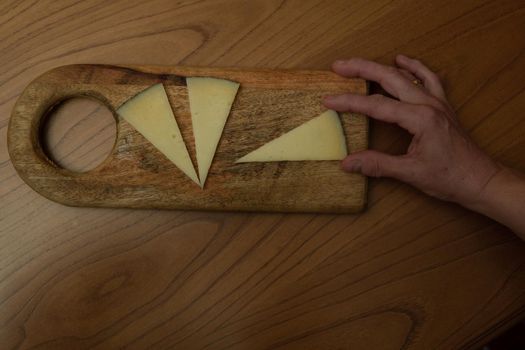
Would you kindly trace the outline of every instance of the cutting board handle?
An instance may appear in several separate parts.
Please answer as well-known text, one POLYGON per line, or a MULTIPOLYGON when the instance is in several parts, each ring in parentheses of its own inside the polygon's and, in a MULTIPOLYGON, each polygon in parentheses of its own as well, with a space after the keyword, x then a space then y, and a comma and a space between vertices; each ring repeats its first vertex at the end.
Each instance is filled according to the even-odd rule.
POLYGON ((46 154, 42 139, 42 130, 47 118, 58 105, 71 98, 84 97, 95 99, 107 107, 118 121, 114 106, 105 96, 104 88, 100 85, 92 84, 74 84, 68 79, 57 78, 73 70, 78 71, 82 65, 60 67, 49 71, 37 78, 28 85, 16 102, 12 112, 8 128, 7 140, 10 157, 15 168, 24 181, 40 193, 47 197, 65 204, 73 204, 64 198, 58 198, 60 191, 47 190, 41 186, 33 187, 33 179, 45 177, 66 183, 70 179, 80 180, 84 177, 91 177, 103 166, 105 161, 97 167, 87 172, 76 172, 60 167, 46 154))

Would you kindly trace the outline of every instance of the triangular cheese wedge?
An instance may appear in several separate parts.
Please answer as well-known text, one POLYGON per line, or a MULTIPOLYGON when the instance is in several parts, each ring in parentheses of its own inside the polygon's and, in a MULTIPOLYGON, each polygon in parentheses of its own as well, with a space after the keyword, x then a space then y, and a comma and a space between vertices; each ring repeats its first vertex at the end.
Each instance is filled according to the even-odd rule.
POLYGON ((228 117, 239 86, 239 84, 231 81, 213 78, 201 77, 191 77, 186 79, 188 91, 192 122, 193 131, 195 142, 196 156, 201 187, 204 186, 214 155, 228 117))
POLYGON ((172 162, 193 181, 199 184, 199 180, 196 173, 171 107, 165 90, 162 84, 159 83, 143 91, 122 105, 117 111, 118 113, 172 162))
POLYGON ((342 160, 347 154, 347 150, 345 138, 338 114, 334 110, 329 110, 275 139, 267 143, 236 161, 236 163, 251 162, 294 161, 333 160, 342 160))

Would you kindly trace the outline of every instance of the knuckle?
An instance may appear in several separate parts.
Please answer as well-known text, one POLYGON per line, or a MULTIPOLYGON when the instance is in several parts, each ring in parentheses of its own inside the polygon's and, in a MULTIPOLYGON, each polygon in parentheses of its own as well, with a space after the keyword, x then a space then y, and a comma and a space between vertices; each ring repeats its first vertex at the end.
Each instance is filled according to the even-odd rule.
POLYGON ((440 82, 441 80, 439 76, 435 73, 431 71, 429 73, 429 78, 437 82, 440 82))
POLYGON ((432 99, 434 107, 438 110, 440 115, 444 111, 448 111, 449 108, 448 107, 443 101, 436 97, 433 97, 432 99))
POLYGON ((423 114, 427 115, 434 114, 439 114, 443 112, 444 110, 444 104, 442 100, 441 100, 437 97, 428 93, 424 102, 424 105, 422 105, 422 110, 428 110, 422 113, 423 114))
POLYGON ((391 66, 387 66, 385 70, 385 75, 384 73, 385 80, 396 79, 400 77, 401 75, 400 71, 396 68, 391 66))
POLYGON ((369 105, 368 103, 367 113, 372 114, 377 113, 377 112, 381 107, 381 105, 384 100, 384 96, 383 96, 379 94, 373 94, 368 97, 369 105))
POLYGON ((346 94, 339 95, 339 96, 343 101, 348 102, 352 100, 352 95, 348 93, 344 93, 346 94))
POLYGON ((379 94, 373 94, 369 96, 369 99, 374 103, 379 103, 383 101, 384 97, 383 95, 379 94))
POLYGON ((424 110, 424 114, 423 114, 426 119, 430 121, 434 121, 439 118, 439 113, 437 109, 433 107, 429 106, 427 106, 424 110))
POLYGON ((431 106, 426 106, 421 109, 420 114, 422 121, 424 126, 430 127, 434 127, 439 126, 443 123, 443 119, 444 119, 442 114, 438 109, 431 106))
POLYGON ((413 183, 416 178, 420 177, 421 171, 420 167, 418 165, 417 161, 413 159, 411 159, 407 156, 404 156, 406 166, 403 168, 404 170, 401 175, 400 179, 406 182, 413 183))
POLYGON ((387 66, 386 68, 386 72, 392 74, 393 74, 397 73, 398 69, 392 66, 387 66))
POLYGON ((379 162, 376 158, 372 158, 363 163, 362 168, 363 174, 364 172, 367 176, 374 177, 380 177, 383 175, 381 166, 379 162))
POLYGON ((399 80, 404 78, 404 77, 400 71, 396 68, 388 66, 389 67, 385 67, 384 71, 382 71, 380 76, 378 80, 377 81, 380 85, 384 87, 390 85, 399 80))
POLYGON ((352 107, 353 99, 352 101, 352 96, 349 94, 338 95, 338 101, 337 99, 338 104, 342 106, 347 109, 352 107))

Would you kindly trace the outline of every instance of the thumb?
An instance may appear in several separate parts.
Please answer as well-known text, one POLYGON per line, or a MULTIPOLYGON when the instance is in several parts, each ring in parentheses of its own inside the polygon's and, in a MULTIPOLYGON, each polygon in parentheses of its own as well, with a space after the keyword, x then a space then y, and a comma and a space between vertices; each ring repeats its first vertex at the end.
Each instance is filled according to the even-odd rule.
POLYGON ((405 181, 404 180, 409 170, 406 160, 398 156, 394 156, 371 150, 367 150, 349 155, 342 162, 342 167, 344 171, 361 173, 364 175, 372 177, 390 177, 405 181))

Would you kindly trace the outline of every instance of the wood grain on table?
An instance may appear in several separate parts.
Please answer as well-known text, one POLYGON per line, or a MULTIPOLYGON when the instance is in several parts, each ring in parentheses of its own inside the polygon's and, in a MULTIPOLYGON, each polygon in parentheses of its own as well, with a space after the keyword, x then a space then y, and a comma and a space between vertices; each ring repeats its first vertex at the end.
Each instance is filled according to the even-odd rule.
MULTIPOLYGON (((69 208, 44 199, 22 182, 10 162, 5 141, 9 116, 16 99, 30 81, 47 70, 64 64, 83 63, 224 66, 276 68, 327 69, 335 58, 360 56, 391 64, 397 52, 418 57, 442 76, 452 105, 457 109, 462 124, 485 151, 504 163, 525 171, 525 3, 521 1, 265 1, 5 1, 0 2, 0 339, 1 349, 163 348, 236 349, 280 348, 287 349, 430 349, 477 348, 521 318, 525 309, 525 247, 510 231, 488 219, 457 206, 432 199, 405 185, 388 179, 370 181, 369 209, 361 215, 296 215, 69 208)), ((100 108, 81 101, 72 104, 76 123, 67 118, 47 129, 50 147, 63 165, 78 169, 90 168, 107 153, 107 143, 114 142, 111 122, 94 123, 100 108)), ((403 152, 410 137, 396 127, 373 122, 371 126, 371 147, 395 153, 403 152)))

